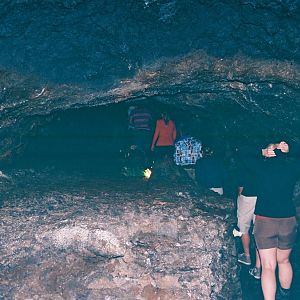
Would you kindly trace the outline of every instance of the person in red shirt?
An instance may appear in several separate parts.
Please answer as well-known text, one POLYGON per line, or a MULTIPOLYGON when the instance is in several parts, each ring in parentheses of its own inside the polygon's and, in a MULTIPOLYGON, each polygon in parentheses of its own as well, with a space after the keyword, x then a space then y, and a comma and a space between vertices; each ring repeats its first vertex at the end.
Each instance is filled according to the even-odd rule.
POLYGON ((156 156, 161 158, 167 156, 171 157, 174 153, 174 143, 176 139, 176 127, 174 122, 170 119, 169 115, 165 112, 161 114, 162 118, 158 120, 157 119, 154 135, 152 141, 151 150, 155 152, 156 156))

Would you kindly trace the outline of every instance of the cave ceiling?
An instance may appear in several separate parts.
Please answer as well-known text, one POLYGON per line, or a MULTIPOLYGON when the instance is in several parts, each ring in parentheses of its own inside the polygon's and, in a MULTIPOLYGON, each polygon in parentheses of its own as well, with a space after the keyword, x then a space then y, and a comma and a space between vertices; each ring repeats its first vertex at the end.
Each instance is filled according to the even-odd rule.
POLYGON ((17 146, 20 137, 42 123, 49 121, 53 112, 74 108, 89 107, 145 100, 156 101, 200 115, 205 113, 219 121, 224 131, 238 131, 246 135, 250 128, 279 132, 299 140, 300 70, 300 1, 229 0, 225 1, 199 0, 143 0, 122 1, 118 0, 49 0, 45 1, 27 0, 3 0, 0 4, 0 113, 1 155, 17 146))

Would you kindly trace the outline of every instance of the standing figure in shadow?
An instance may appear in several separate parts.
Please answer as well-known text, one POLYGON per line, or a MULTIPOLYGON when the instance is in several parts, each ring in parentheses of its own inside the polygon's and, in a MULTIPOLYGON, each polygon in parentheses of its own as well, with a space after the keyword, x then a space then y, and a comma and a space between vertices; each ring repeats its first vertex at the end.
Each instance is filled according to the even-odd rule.
POLYGON ((173 120, 171 120, 169 114, 164 111, 161 115, 161 119, 157 120, 155 130, 153 137, 151 146, 151 150, 154 154, 154 162, 155 160, 154 168, 154 172, 155 176, 161 177, 162 176, 167 177, 175 170, 171 171, 174 164, 173 160, 174 150, 174 145, 176 138, 177 133, 175 124, 173 120))
MULTIPOLYGON (((239 184, 237 202, 237 223, 241 236, 241 240, 243 249, 243 253, 238 254, 238 262, 249 266, 251 265, 250 250, 250 245, 251 239, 249 231, 253 222, 253 225, 255 221, 255 217, 254 213, 257 199, 256 176, 251 170, 247 168, 247 164, 244 164, 243 160, 246 159, 248 164, 250 163, 255 164, 255 159, 250 162, 250 158, 242 156, 243 157, 239 157, 239 163, 238 172, 239 184)), ((256 256, 255 266, 249 269, 249 274, 256 279, 261 279, 261 270, 260 259, 259 254, 257 249, 255 250, 256 256)), ((239 152, 243 153, 243 147, 237 152, 239 155, 239 152)))
POLYGON ((135 107, 131 106, 128 111, 129 122, 128 127, 131 133, 132 137, 132 141, 131 146, 138 152, 140 152, 140 154, 143 158, 144 162, 143 163, 144 167, 148 166, 149 162, 150 151, 149 150, 151 142, 152 121, 152 117, 150 111, 144 106, 140 105, 136 105, 135 107))
POLYGON ((222 153, 218 153, 211 148, 204 144, 202 153, 203 157, 198 160, 196 164, 195 174, 197 183, 202 187, 207 188, 216 193, 223 196, 224 191, 223 189, 226 176, 226 172, 223 158, 221 154, 222 153))
POLYGON ((290 291, 293 275, 292 267, 289 258, 296 239, 297 226, 296 217, 296 211, 292 200, 294 188, 297 180, 300 176, 300 163, 299 158, 300 152, 298 147, 292 146, 283 141, 282 142, 269 144, 266 148, 253 150, 252 153, 245 151, 244 155, 261 157, 255 164, 252 159, 245 159, 245 162, 249 161, 248 168, 252 169, 257 180, 257 200, 255 210, 255 215, 254 234, 256 245, 260 255, 262 268, 261 283, 265 300, 284 299, 290 299, 290 291), (276 289, 276 269, 278 266, 278 272, 280 285, 276 289))
POLYGON ((165 112, 164 111, 161 115, 161 119, 157 120, 155 130, 152 141, 151 150, 154 151, 156 159, 157 158, 172 157, 174 153, 174 143, 176 139, 176 127, 174 121, 171 120, 169 114, 165 112))

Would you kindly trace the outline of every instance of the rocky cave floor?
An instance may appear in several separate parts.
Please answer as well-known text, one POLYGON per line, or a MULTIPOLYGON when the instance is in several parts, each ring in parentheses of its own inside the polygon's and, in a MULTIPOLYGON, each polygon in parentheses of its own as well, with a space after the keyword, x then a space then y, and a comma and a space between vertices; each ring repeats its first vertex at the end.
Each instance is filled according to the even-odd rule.
MULTIPOLYGON (((127 204, 132 202, 142 206, 148 203, 158 206, 168 205, 179 200, 185 198, 193 203, 195 208, 208 205, 214 201, 219 201, 223 198, 213 197, 209 194, 201 198, 199 203, 199 190, 190 180, 175 183, 170 180, 164 182, 146 181, 140 178, 131 178, 121 177, 117 179, 102 178, 83 176, 79 173, 71 176, 50 171, 38 173, 32 170, 20 170, 14 172, 11 178, 0 177, 0 189, 1 201, 0 214, 1 226, 0 230, 1 238, 0 246, 4 250, 0 262, 0 299, 12 299, 11 295, 18 289, 18 281, 24 281, 25 277, 35 270, 35 266, 41 263, 38 257, 31 255, 33 245, 26 244, 34 238, 36 227, 45 228, 53 223, 62 224, 67 223, 75 217, 80 216, 82 211, 96 217, 100 206, 109 203, 127 204), (210 199, 206 204, 205 199, 210 199)), ((240 276, 242 287, 243 299, 262 299, 260 281, 252 278, 248 275, 249 267, 241 266, 240 276)), ((300 240, 298 237, 296 248, 292 256, 294 268, 293 299, 300 299, 300 240)), ((44 281, 49 290, 57 289, 57 279, 44 277, 44 281)), ((239 239, 236 240, 237 252, 241 251, 241 245, 239 239)), ((40 259, 45 254, 42 249, 34 249, 40 253, 40 259)), ((63 296, 67 299, 72 299, 70 292, 63 296)), ((92 258, 87 264, 93 264, 92 258)), ((224 208, 224 214, 229 212, 224 208)), ((298 208, 298 219, 300 216, 300 212, 298 208)), ((35 282, 29 283, 34 287, 35 282)), ((69 290, 73 290, 70 285, 69 290)))

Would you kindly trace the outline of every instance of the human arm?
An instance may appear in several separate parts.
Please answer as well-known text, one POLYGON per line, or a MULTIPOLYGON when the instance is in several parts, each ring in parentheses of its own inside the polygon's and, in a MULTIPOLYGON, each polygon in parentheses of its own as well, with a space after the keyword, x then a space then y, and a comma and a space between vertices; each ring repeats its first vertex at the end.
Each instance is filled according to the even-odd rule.
POLYGON ((177 133, 175 124, 173 121, 173 131, 172 133, 173 143, 176 139, 177 133))
POLYGON ((289 158, 289 172, 292 173, 292 171, 295 175, 295 176, 299 178, 300 176, 300 146, 298 143, 294 143, 288 144, 285 142, 283 141, 278 144, 278 148, 276 149, 280 149, 283 153, 288 153, 289 158))
POLYGON ((129 127, 134 127, 133 116, 131 115, 129 115, 128 120, 129 127))
POLYGON ((156 126, 152 141, 151 149, 153 152, 154 148, 154 147, 159 135, 159 121, 157 121, 156 124, 156 126))

